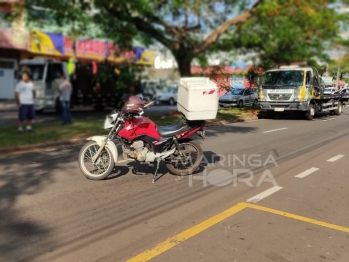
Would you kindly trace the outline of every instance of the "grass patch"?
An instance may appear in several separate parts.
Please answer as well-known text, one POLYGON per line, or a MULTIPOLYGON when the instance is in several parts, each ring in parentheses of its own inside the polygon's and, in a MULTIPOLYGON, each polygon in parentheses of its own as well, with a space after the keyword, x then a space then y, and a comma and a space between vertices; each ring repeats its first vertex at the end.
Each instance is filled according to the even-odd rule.
MULTIPOLYGON (((216 119, 207 121, 210 122, 231 121, 235 121, 254 118, 257 117, 260 111, 258 108, 225 108, 227 109, 222 109, 218 111, 216 119)), ((183 116, 178 112, 174 112, 167 115, 151 117, 152 120, 159 125, 170 125, 175 123, 179 121, 179 119, 183 116)))
POLYGON ((227 109, 222 109, 218 111, 217 117, 213 122, 225 121, 240 120, 255 118, 259 114, 260 110, 256 108, 225 108, 227 109))
POLYGON ((95 120, 91 121, 87 121, 77 122, 71 125, 62 126, 61 124, 37 124, 33 125, 34 131, 30 133, 25 131, 22 133, 17 132, 16 128, 12 127, 0 128, 0 148, 6 148, 19 146, 26 145, 30 145, 43 143, 52 142, 64 141, 70 139, 77 139, 86 138, 92 135, 104 134, 107 132, 103 130, 103 120, 95 120))
MULTIPOLYGON (((35 124, 33 127, 35 132, 29 133, 24 131, 23 133, 18 133, 16 129, 12 127, 0 128, 0 149, 29 145, 39 144, 43 143, 64 141, 72 139, 83 139, 93 135, 106 135, 107 133, 103 128, 104 119, 100 119, 96 120, 89 120, 76 122, 71 125, 63 126, 60 124, 35 124)), ((217 114, 217 118, 215 120, 211 120, 208 122, 231 121, 237 121, 254 117, 259 113, 259 109, 243 109, 232 108, 220 110, 217 114)), ((161 126, 171 125, 177 123, 181 118, 181 113, 176 112, 166 115, 149 117, 158 125, 161 126)))

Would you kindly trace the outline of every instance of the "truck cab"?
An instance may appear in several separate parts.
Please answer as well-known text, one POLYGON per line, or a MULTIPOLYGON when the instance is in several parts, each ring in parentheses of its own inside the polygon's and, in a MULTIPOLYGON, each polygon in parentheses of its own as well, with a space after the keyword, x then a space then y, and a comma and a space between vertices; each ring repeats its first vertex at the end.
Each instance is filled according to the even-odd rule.
POLYGON ((268 117, 273 117, 275 112, 294 112, 303 113, 306 119, 311 120, 317 112, 328 112, 339 115, 342 111, 342 107, 347 100, 346 98, 339 94, 324 94, 324 87, 321 83, 319 75, 316 69, 311 67, 287 66, 266 71, 260 86, 259 93, 259 100, 261 109, 267 112, 268 117))
POLYGON ((59 97, 58 88, 61 83, 61 78, 64 73, 68 78, 67 64, 64 62, 56 61, 51 59, 39 58, 33 58, 35 59, 22 60, 20 63, 20 72, 27 71, 31 74, 35 89, 36 93, 35 107, 37 111, 42 111, 45 109, 56 109, 59 104, 59 97))
POLYGON ((265 73, 259 93, 259 100, 262 110, 281 111, 307 111, 309 102, 310 100, 323 94, 324 89, 320 82, 320 78, 316 69, 309 67, 282 67, 270 70, 265 73))

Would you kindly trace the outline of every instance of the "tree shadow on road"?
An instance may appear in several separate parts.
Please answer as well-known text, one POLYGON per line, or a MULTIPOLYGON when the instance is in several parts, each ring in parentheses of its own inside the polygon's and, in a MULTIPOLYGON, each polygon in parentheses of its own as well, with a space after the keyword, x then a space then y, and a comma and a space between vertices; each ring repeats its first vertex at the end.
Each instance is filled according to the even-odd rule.
POLYGON ((211 138, 219 135, 230 134, 241 134, 256 133, 258 129, 257 127, 244 126, 240 126, 232 124, 228 125, 216 126, 213 126, 206 128, 205 134, 207 138, 211 138))
POLYGON ((64 154, 61 153, 63 149, 58 149, 51 154, 44 150, 30 153, 8 155, 0 158, 0 241, 0 260, 9 262, 14 261, 31 261, 36 257, 44 252, 49 252, 54 244, 46 238, 52 234, 52 230, 43 223, 43 218, 48 211, 43 207, 34 202, 39 201, 36 195, 41 193, 49 186, 57 182, 51 170, 61 169, 65 161, 73 155, 75 156, 75 148, 64 148, 64 154), (33 212, 41 215, 37 217, 32 216, 33 212))

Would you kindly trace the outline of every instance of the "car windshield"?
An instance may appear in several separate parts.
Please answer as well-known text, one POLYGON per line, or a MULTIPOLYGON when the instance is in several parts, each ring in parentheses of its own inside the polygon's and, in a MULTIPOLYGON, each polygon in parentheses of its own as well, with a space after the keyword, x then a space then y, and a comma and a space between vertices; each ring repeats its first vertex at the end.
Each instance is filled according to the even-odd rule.
POLYGON ((21 78, 22 71, 23 72, 29 72, 33 81, 38 81, 43 80, 44 69, 44 65, 23 65, 20 67, 19 81, 21 78))
POLYGON ((244 89, 240 88, 234 88, 236 89, 232 89, 231 92, 232 95, 242 95, 244 91, 244 89))
POLYGON ((168 90, 168 92, 175 93, 178 89, 178 88, 174 86, 170 86, 168 90))
POLYGON ((298 87, 303 85, 304 75, 304 71, 300 70, 282 70, 278 71, 271 71, 266 73, 263 79, 263 88, 270 89, 283 89, 287 88, 288 89, 298 87))

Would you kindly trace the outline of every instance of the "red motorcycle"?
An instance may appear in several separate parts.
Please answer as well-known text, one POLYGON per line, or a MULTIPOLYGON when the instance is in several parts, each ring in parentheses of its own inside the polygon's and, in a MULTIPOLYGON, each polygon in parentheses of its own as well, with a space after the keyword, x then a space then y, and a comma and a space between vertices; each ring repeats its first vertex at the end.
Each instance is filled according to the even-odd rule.
POLYGON ((131 96, 121 110, 114 110, 111 114, 107 116, 103 127, 110 132, 107 136, 94 136, 87 139, 89 141, 81 148, 78 159, 80 169, 87 178, 94 180, 101 180, 109 176, 118 161, 118 153, 117 148, 113 140, 117 138, 121 143, 124 159, 133 160, 157 166, 153 176, 153 184, 156 180, 160 161, 164 161, 170 172, 176 175, 187 175, 196 171, 199 167, 202 160, 203 153, 201 147, 189 138, 194 134, 198 134, 203 140, 205 137, 204 127, 207 121, 189 121, 183 116, 182 121, 172 126, 157 126, 148 118, 142 116, 144 110, 150 107, 155 101, 150 102, 146 104, 137 96, 131 96))

